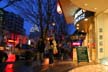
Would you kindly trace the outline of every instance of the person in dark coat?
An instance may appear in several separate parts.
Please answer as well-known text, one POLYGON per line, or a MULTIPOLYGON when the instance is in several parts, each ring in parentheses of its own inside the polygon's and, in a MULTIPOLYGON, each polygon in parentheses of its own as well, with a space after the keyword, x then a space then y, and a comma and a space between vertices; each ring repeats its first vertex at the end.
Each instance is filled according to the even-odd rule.
POLYGON ((37 44, 37 47, 39 55, 39 60, 42 62, 44 58, 44 53, 45 45, 44 40, 41 39, 43 38, 40 38, 37 44))

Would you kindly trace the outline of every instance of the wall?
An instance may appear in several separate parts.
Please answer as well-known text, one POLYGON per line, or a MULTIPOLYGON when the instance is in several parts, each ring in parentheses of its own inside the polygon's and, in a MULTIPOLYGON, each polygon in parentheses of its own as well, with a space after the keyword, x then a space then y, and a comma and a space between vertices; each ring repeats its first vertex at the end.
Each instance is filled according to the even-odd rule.
POLYGON ((108 51, 107 53, 108 49, 108 14, 102 13, 98 15, 95 17, 95 27, 96 41, 97 55, 97 59, 98 61, 103 58, 108 57, 108 51))

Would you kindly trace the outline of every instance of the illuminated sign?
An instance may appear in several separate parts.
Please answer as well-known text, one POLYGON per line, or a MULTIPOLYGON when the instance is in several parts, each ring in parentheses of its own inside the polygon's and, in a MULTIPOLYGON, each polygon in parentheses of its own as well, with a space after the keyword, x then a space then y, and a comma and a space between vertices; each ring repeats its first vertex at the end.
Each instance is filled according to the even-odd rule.
POLYGON ((85 18, 85 13, 81 15, 74 20, 74 24, 75 24, 79 21, 85 18))
POLYGON ((73 42, 72 45, 75 46, 80 46, 82 44, 79 42, 73 42))
POLYGON ((74 19, 75 19, 83 13, 83 10, 82 9, 76 13, 74 19))
POLYGON ((94 12, 88 11, 84 11, 81 9, 80 9, 75 13, 74 18, 74 25, 81 20, 82 20, 88 17, 93 16, 94 16, 94 12))
POLYGON ((74 23, 75 24, 81 20, 85 18, 85 11, 84 13, 82 9, 80 10, 76 13, 75 12, 74 23))

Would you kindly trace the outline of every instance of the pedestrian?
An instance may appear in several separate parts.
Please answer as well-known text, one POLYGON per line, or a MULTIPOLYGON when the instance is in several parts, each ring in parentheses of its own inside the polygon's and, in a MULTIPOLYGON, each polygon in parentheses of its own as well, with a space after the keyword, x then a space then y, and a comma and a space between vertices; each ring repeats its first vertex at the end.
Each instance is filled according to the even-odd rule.
POLYGON ((56 48, 57 45, 55 39, 53 37, 50 39, 50 43, 49 56, 49 63, 52 64, 53 64, 54 60, 54 55, 58 53, 57 46, 56 48))
POLYGON ((8 57, 7 53, 1 50, 0 51, 0 71, 3 72, 4 69, 6 65, 5 61, 9 58, 8 57))
POLYGON ((45 49, 44 54, 46 58, 50 56, 49 55, 50 44, 49 40, 46 40, 45 45, 45 49))
POLYGON ((37 44, 38 54, 38 60, 42 63, 44 59, 44 54, 45 44, 43 39, 41 38, 40 38, 37 44))

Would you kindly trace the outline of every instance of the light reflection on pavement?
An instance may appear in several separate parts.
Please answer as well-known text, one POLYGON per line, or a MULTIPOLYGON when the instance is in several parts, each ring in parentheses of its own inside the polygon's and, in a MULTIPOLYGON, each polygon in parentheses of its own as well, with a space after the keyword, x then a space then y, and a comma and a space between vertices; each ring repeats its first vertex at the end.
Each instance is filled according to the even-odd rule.
MULTIPOLYGON (((8 58, 6 62, 8 63, 9 62, 15 62, 16 56, 15 58, 15 54, 10 53, 9 55, 8 53, 8 58)), ((5 72, 14 72, 13 69, 13 64, 7 64, 5 68, 5 72)))
POLYGON ((64 62, 61 61, 61 62, 54 63, 53 67, 51 64, 51 66, 49 65, 38 65, 38 64, 37 60, 36 62, 31 62, 30 61, 31 65, 26 65, 26 61, 21 61, 23 60, 15 62, 15 58, 16 60, 15 55, 16 54, 9 54, 8 56, 8 60, 5 62, 11 62, 7 64, 4 70, 6 71, 4 72, 67 72, 67 70, 69 70, 73 68, 73 65, 71 61, 69 63, 68 61, 64 62))

